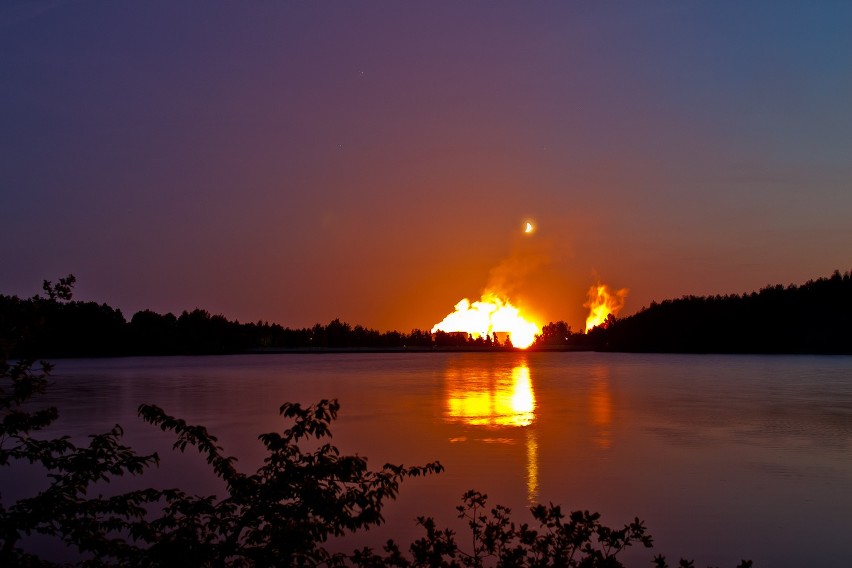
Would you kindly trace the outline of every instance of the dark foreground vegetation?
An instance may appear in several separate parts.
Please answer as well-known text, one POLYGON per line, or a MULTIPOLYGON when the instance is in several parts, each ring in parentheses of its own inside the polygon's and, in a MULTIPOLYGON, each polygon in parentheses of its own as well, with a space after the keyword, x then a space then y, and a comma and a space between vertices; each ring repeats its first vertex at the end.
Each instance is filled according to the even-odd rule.
MULTIPOLYGON (((163 315, 147 310, 135 313, 128 322, 121 311, 102 303, 71 301, 70 292, 75 280, 71 275, 54 284, 44 281, 45 295, 25 299, 0 294, 0 347, 16 357, 44 357, 53 358, 143 355, 211 354, 299 350, 306 351, 343 349, 418 350, 511 350, 511 340, 497 337, 474 338, 462 333, 431 332, 418 329, 405 333, 394 331, 383 332, 335 320, 309 328, 293 329, 266 322, 242 323, 199 309, 163 315)), ((811 281, 799 286, 773 286, 742 295, 694 296, 654 303, 628 318, 611 318, 590 333, 576 333, 563 321, 547 323, 531 349, 587 349, 621 351, 719 353, 821 353, 852 354, 852 272, 835 272, 832 276, 811 281)))
MULTIPOLYGON (((21 489, 0 484, 0 566, 56 566, 41 556, 28 538, 34 535, 64 543, 68 563, 89 566, 265 566, 456 567, 511 566, 620 567, 619 553, 631 546, 653 547, 652 538, 639 518, 616 530, 602 524, 598 514, 585 511, 564 512, 556 504, 532 506, 530 522, 517 522, 506 507, 488 508, 485 495, 473 490, 463 495, 457 516, 465 521, 469 534, 459 535, 425 516, 417 519, 424 536, 405 546, 391 540, 380 550, 362 548, 346 553, 328 551, 329 540, 383 524, 382 510, 387 501, 396 498, 402 480, 442 472, 439 461, 420 466, 384 465, 380 470, 370 470, 364 457, 344 455, 327 441, 340 406, 332 399, 307 407, 285 402, 279 410, 288 425, 281 431, 258 436, 268 451, 263 464, 255 473, 243 473, 204 427, 189 424, 153 405, 141 404, 138 413, 143 420, 175 435, 174 450, 197 450, 224 485, 225 495, 197 496, 189 489, 146 488, 103 497, 104 483, 124 475, 140 475, 160 462, 159 454, 141 455, 121 443, 122 429, 118 425, 108 432, 89 436, 85 446, 66 436, 53 436, 49 428, 58 418, 58 409, 39 407, 37 397, 46 391, 51 364, 22 359, 10 364, 6 350, 0 350, 0 468, 30 463, 29 476, 43 482, 31 495, 20 495, 21 489)), ((70 301, 70 281, 47 287, 49 304, 70 301)), ((666 558, 658 554, 651 562, 658 568, 666 568, 666 558)), ((40 322, 34 321, 28 333, 37 333, 40 322)), ((694 562, 681 559, 679 567, 692 567, 694 562)), ((748 568, 752 562, 744 561, 738 566, 748 568)))

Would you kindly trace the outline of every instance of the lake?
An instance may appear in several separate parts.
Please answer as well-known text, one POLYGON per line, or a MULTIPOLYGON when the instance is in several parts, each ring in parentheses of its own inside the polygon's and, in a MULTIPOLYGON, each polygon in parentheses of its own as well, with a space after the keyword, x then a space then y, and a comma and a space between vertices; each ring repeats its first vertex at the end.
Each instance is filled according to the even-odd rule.
MULTIPOLYGON (((635 566, 647 566, 655 553, 663 553, 674 565, 680 557, 695 558, 697 566, 734 566, 743 558, 752 558, 757 566, 850 565, 852 556, 852 357, 804 356, 713 356, 519 352, 513 353, 284 354, 211 357, 177 357, 58 361, 47 399, 61 408, 57 429, 81 439, 119 423, 126 428, 126 441, 140 451, 160 450, 163 464, 141 478, 145 485, 179 486, 202 495, 219 490, 199 455, 170 452, 171 437, 136 418, 139 403, 154 403, 187 421, 207 426, 243 471, 254 471, 264 456, 256 435, 285 428, 277 410, 284 401, 311 403, 323 398, 339 398, 341 409, 332 441, 345 452, 367 456, 373 469, 387 462, 415 465, 440 460, 447 470, 441 475, 407 480, 401 485, 400 498, 386 509, 387 526, 335 545, 350 550, 357 545, 379 546, 389 535, 405 545, 421 534, 414 518, 431 514, 444 526, 459 527, 454 513, 462 494, 471 487, 488 494, 490 503, 510 506, 517 521, 531 521, 527 508, 531 502, 560 503, 564 510, 587 509, 601 512, 603 523, 618 527, 640 516, 656 539, 653 550, 637 549, 622 557, 635 566)), ((17 480, 17 490, 26 491, 31 480, 17 480)))

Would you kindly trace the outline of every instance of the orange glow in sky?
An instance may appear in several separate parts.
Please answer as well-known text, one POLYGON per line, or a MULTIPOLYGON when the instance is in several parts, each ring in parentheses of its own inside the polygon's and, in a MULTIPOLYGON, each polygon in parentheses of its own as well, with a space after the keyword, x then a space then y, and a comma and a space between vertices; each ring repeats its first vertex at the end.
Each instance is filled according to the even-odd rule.
POLYGON ((492 290, 544 323, 562 320, 584 330, 586 291, 596 273, 630 284, 630 301, 618 317, 667 298, 750 292, 768 285, 802 282, 849 267, 852 123, 852 2, 793 2, 795 8, 769 11, 764 2, 715 2, 711 18, 704 3, 626 2, 616 10, 599 2, 506 3, 485 18, 474 2, 341 3, 341 7, 309 2, 229 3, 198 18, 188 2, 6 2, 0 3, 0 156, 0 260, 0 294, 28 297, 43 280, 73 273, 79 278, 77 300, 105 302, 130 318, 139 310, 177 314, 198 307, 240 322, 266 321, 297 329, 339 320, 383 331, 429 328, 461 298, 492 290), (504 287, 482 282, 504 260, 513 271, 504 287))

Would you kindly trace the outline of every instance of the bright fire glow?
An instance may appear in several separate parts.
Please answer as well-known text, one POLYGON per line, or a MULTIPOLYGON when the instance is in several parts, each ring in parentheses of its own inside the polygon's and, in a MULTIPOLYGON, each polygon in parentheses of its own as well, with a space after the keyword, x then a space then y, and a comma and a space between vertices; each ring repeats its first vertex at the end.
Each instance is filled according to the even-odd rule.
MULTIPOLYGON (((479 359, 454 359, 446 370, 444 378, 445 397, 445 420, 450 423, 457 423, 482 429, 478 432, 467 428, 457 431, 462 435, 449 438, 453 442, 478 441, 524 447, 526 451, 527 495, 530 504, 538 503, 539 485, 539 455, 538 438, 535 426, 537 404, 530 369, 525 360, 519 361, 512 367, 489 367, 479 359)), ((476 452, 476 446, 471 446, 468 451, 476 452)), ((506 450, 513 453, 517 450, 506 450)))
POLYGON ((524 232, 527 233, 532 233, 534 229, 533 225, 530 222, 526 222, 524 232))
POLYGON ((455 305, 455 311, 446 316, 443 320, 432 328, 432 334, 438 331, 451 332, 464 332, 476 337, 483 337, 497 333, 508 333, 513 346, 523 349, 529 347, 540 332, 540 326, 520 315, 519 310, 508 301, 492 293, 485 293, 479 301, 470 302, 466 297, 455 305))
POLYGON ((486 380, 475 380, 466 375, 453 376, 449 384, 450 388, 447 394, 446 408, 448 417, 454 420, 459 420, 474 426, 527 426, 533 423, 535 416, 536 401, 532 386, 529 368, 524 364, 513 368, 510 376, 501 374, 495 377, 490 377, 486 380))
POLYGON ((606 284, 597 284, 589 288, 588 295, 588 302, 583 305, 591 310, 586 320, 586 333, 597 326, 604 324, 610 314, 617 315, 622 308, 629 289, 624 288, 617 291, 612 291, 606 284))

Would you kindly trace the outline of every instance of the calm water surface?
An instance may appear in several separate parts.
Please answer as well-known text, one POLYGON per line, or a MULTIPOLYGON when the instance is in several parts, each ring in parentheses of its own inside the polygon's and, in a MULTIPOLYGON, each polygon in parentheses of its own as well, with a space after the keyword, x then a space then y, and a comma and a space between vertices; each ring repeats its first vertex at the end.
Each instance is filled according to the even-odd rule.
POLYGON ((59 429, 75 436, 104 431, 119 422, 127 431, 126 441, 141 451, 160 450, 164 463, 141 480, 147 485, 180 486, 203 495, 220 489, 198 455, 170 453, 170 437, 135 417, 141 402, 158 404, 172 414, 207 426, 246 472, 255 470, 264 456, 256 435, 285 427, 277 409, 285 400, 309 403, 325 398, 339 398, 342 407, 332 440, 344 451, 367 456, 375 469, 386 462, 420 464, 439 459, 446 468, 445 474, 403 482, 400 499, 387 508, 388 525, 340 546, 379 545, 390 536, 405 544, 420 535, 414 517, 428 513, 447 526, 457 526, 454 511, 462 493, 472 487, 488 494, 490 503, 510 506, 518 520, 531 520, 525 508, 532 502, 555 502, 569 508, 601 511, 605 523, 618 527, 639 515, 656 538, 654 551, 636 550, 626 557, 632 565, 647 566, 654 553, 665 553, 671 563, 682 556, 695 559, 697 565, 734 566, 742 558, 752 558, 758 566, 852 566, 852 357, 679 356, 578 353, 420 354, 342 354, 68 360, 58 362, 49 398, 60 407, 59 429))

